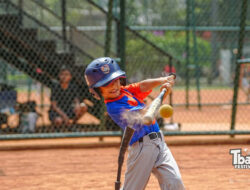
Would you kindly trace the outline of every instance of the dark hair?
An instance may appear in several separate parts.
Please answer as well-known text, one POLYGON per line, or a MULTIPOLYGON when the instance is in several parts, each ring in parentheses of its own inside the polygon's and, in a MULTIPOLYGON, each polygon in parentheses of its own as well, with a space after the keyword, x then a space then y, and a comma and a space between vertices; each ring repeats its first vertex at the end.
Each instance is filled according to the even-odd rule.
POLYGON ((60 76, 61 72, 65 71, 69 71, 72 76, 72 74, 71 69, 68 67, 64 65, 60 68, 59 73, 60 76))

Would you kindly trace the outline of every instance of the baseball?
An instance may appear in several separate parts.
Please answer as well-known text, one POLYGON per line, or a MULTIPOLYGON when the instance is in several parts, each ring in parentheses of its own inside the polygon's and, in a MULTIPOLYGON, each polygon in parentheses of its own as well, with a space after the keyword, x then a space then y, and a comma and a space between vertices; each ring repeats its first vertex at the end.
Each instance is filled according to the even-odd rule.
POLYGON ((173 110, 172 106, 168 105, 169 104, 165 104, 161 106, 159 110, 160 116, 164 118, 168 118, 172 116, 173 112, 173 110))

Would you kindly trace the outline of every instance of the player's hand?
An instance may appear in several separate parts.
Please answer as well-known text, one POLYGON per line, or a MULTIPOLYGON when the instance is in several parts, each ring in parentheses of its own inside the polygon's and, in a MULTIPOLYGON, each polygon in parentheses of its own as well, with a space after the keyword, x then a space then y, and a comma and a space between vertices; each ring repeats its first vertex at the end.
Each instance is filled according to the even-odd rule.
POLYGON ((66 114, 63 116, 63 120, 65 124, 69 124, 69 119, 67 115, 66 114))
POLYGON ((171 93, 172 89, 172 88, 174 84, 167 82, 168 83, 164 83, 161 87, 161 91, 165 88, 167 89, 167 93, 166 91, 165 96, 169 95, 171 93))
POLYGON ((81 111, 81 107, 78 105, 76 105, 74 109, 75 114, 78 116, 79 115, 81 111))
POLYGON ((163 81, 164 85, 165 83, 169 83, 173 85, 174 85, 176 76, 174 75, 170 75, 166 77, 165 76, 163 81))
POLYGON ((74 111, 76 115, 77 118, 81 116, 87 111, 87 107, 85 103, 81 103, 81 104, 76 105, 74 109, 74 111))
POLYGON ((166 81, 161 87, 160 91, 161 91, 165 88, 167 89, 167 93, 166 91, 164 98, 165 100, 166 96, 170 94, 172 90, 173 85, 174 87, 175 82, 174 78, 176 78, 172 75, 167 77, 166 76, 166 81))

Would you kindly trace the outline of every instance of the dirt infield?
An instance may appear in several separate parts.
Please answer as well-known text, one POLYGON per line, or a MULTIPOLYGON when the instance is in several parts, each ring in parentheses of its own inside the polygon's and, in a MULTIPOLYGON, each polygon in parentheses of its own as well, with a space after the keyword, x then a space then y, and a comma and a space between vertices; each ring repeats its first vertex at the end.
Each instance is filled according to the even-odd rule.
MULTIPOLYGON (((93 149, 63 149, 41 150, 5 151, 0 151, 0 178, 1 190, 100 190, 98 189, 107 190, 113 189, 116 175, 118 148, 95 148, 93 149)), ((246 151, 242 155, 250 154, 250 145, 241 144, 241 145, 209 145, 169 146, 179 165, 182 174, 183 180, 187 190, 195 190, 236 189, 247 190, 250 186, 250 169, 235 169, 232 165, 232 155, 228 154, 230 149, 239 148, 246 151)), ((152 190, 159 189, 156 178, 152 175, 146 190, 152 190)))

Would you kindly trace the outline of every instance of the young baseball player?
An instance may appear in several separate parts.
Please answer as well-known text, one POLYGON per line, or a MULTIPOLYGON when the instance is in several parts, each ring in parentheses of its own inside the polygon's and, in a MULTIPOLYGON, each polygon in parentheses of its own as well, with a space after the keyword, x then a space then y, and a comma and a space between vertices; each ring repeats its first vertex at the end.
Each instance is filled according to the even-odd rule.
MULTIPOLYGON (((126 76, 124 71, 121 70, 115 60, 108 57, 104 57, 93 60, 88 66, 85 71, 85 79, 93 96, 99 99, 103 96, 107 109, 107 111, 111 118, 124 130, 128 126, 129 121, 123 117, 124 113, 129 112, 135 115, 145 107, 143 100, 149 95, 153 88, 160 86, 163 88, 167 88, 167 96, 171 91, 172 87, 174 84, 174 80, 172 76, 144 80, 140 82, 131 84, 126 86, 125 81, 126 76)), ((152 172, 157 178, 162 190, 183 190, 184 186, 181 177, 181 175, 176 162, 171 152, 164 141, 164 137, 156 121, 155 121, 150 125, 145 125, 138 123, 134 124, 135 131, 130 142, 130 145, 128 149, 127 168, 123 190, 144 190, 152 172)))

